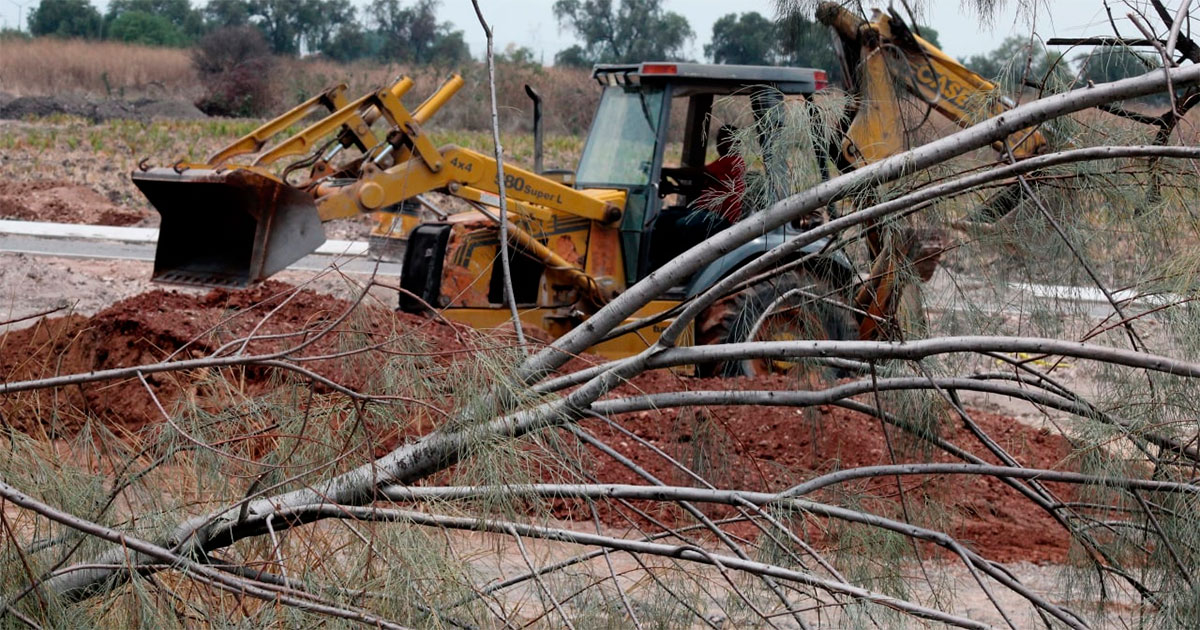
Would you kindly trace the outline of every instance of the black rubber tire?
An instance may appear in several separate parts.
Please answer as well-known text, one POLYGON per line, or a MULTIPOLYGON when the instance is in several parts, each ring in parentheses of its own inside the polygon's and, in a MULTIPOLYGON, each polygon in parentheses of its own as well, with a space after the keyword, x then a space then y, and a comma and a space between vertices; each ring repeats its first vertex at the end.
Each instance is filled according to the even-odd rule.
MULTIPOLYGON (((807 293, 843 303, 841 295, 827 278, 821 277, 809 270, 798 270, 758 283, 713 304, 696 319, 696 345, 744 342, 755 324, 771 304, 794 290, 802 289, 807 293)), ((844 340, 857 338, 857 326, 850 311, 846 308, 804 295, 791 295, 775 308, 779 320, 768 320, 773 326, 761 326, 755 340, 769 340, 781 328, 792 334, 790 338, 844 340)), ((769 372, 782 371, 763 361, 748 360, 728 363, 708 363, 697 365, 700 376, 756 376, 769 372)), ((837 377, 838 370, 823 368, 824 376, 837 377)))

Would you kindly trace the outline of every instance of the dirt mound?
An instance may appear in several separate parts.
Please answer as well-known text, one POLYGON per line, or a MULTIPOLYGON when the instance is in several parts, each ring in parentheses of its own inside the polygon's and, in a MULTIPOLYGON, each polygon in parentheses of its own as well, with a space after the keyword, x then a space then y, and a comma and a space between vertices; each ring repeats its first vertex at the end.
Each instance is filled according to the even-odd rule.
MULTIPOLYGON (((223 346, 225 355, 237 349, 229 343, 253 333, 261 338, 246 345, 250 355, 276 351, 327 328, 351 305, 342 300, 273 281, 250 291, 195 294, 153 290, 119 302, 93 316, 51 319, 0 338, 0 378, 9 382, 212 355, 223 346)), ((878 420, 839 408, 710 407, 691 410, 668 409, 627 414, 614 419, 634 437, 597 420, 584 420, 582 426, 667 484, 697 484, 642 441, 668 454, 719 487, 776 492, 822 473, 854 467, 907 462, 954 461, 947 456, 920 449, 917 443, 892 427, 890 448, 878 420)), ((902 478, 902 490, 911 513, 929 527, 950 532, 994 560, 1063 561, 1070 542, 1065 532, 1048 516, 1003 483, 984 477, 945 477, 938 479, 911 476, 902 478), (935 503, 948 509, 939 515, 929 508, 935 503)), ((429 392, 442 392, 448 399, 460 384, 459 367, 472 360, 470 335, 438 322, 370 305, 359 310, 302 352, 305 357, 324 357, 302 365, 358 391, 374 391, 384 354, 333 357, 399 336, 427 355, 410 376, 413 383, 423 382, 422 399, 440 406, 450 404, 429 392)), ((3 422, 34 434, 70 434, 90 417, 120 432, 162 425, 162 414, 135 375, 124 379, 10 396, 0 401, 3 422)), ((972 412, 978 423, 1013 456, 1029 467, 1060 468, 1071 449, 1062 438, 992 414, 972 412)), ((694 379, 658 372, 643 375, 613 393, 617 396, 669 391, 717 389, 784 390, 796 387, 794 380, 778 376, 753 379, 694 379)), ((184 400, 225 410, 209 369, 146 375, 150 385, 167 409, 184 400)), ((877 477, 822 490, 812 497, 842 504, 846 496, 857 496, 863 509, 903 519, 896 477, 877 477)), ((308 379, 263 366, 223 368, 225 387, 238 395, 259 396, 308 379)), ((428 431, 441 417, 432 414, 427 421, 403 425, 390 418, 368 427, 379 454, 393 447, 400 438, 428 431)), ((599 451, 582 459, 589 475, 600 482, 645 484, 645 480, 599 451)), ((946 412, 936 430, 941 437, 993 461, 952 415, 946 412)), ((811 519, 804 525, 810 537, 828 548, 853 541, 823 519, 811 519)), ((646 518, 616 504, 601 504, 601 518, 611 526, 648 525, 646 518)), ((689 519, 674 506, 636 504, 658 520, 672 525, 689 519)), ((578 502, 555 502, 557 515, 591 521, 591 510, 578 502)), ((732 515, 731 509, 710 506, 703 509, 715 518, 732 515)), ((563 480, 563 473, 531 467, 548 480, 563 480)), ((1049 484, 1065 501, 1074 496, 1071 489, 1049 484)), ((734 526, 736 533, 754 536, 752 526, 734 526)), ((230 435, 249 432, 230 426, 230 435)))
POLYGON ((151 212, 121 207, 86 186, 64 181, 48 180, 29 181, 0 181, 0 219, 5 219, 116 226, 128 226, 141 224, 151 217, 151 212))
POLYGON ((22 96, 0 103, 0 119, 23 119, 29 117, 44 117, 58 114, 83 117, 98 122, 114 119, 126 119, 146 121, 156 118, 181 119, 199 119, 207 117, 191 103, 177 99, 152 99, 146 98, 134 100, 106 99, 92 99, 84 96, 64 94, 52 96, 22 96))
MULTIPOLYGON (((776 407, 707 407, 696 410, 668 409, 627 414, 614 419, 635 438, 598 420, 585 420, 582 426, 606 444, 613 446, 660 480, 673 485, 695 486, 699 483, 653 451, 657 448, 720 488, 779 492, 820 474, 851 468, 896 463, 959 462, 950 456, 931 452, 896 428, 889 428, 894 460, 878 419, 837 407, 823 406, 807 409, 776 407)), ((992 559, 1000 561, 1064 562, 1070 541, 1066 532, 1046 513, 999 480, 986 477, 945 477, 938 479, 910 476, 902 478, 903 490, 911 512, 922 515, 930 528, 951 532, 992 559), (929 503, 934 500, 951 511, 930 517, 929 503)), ((976 422, 1024 466, 1061 469, 1071 448, 1063 437, 993 414, 971 411, 976 422)), ((642 375, 614 393, 626 396, 679 390, 794 390, 794 379, 778 376, 749 379, 694 379, 660 372, 642 375)), ((897 480, 892 476, 852 482, 824 490, 810 498, 840 503, 839 498, 855 494, 866 497, 859 505, 878 514, 903 519, 903 511, 897 499, 897 480)), ((646 480, 594 448, 592 476, 606 483, 645 484, 646 480)), ((939 437, 998 464, 949 412, 936 429, 939 437)), ((613 527, 649 526, 649 521, 631 509, 600 505, 600 518, 613 527)), ((690 521, 678 507, 635 502, 631 504, 668 524, 690 521)), ((591 520, 591 511, 577 502, 555 502, 558 516, 591 520)), ((836 545, 840 535, 817 520, 808 531, 817 539, 836 545)), ((1074 496, 1073 488, 1057 484, 1047 484, 1066 501, 1074 496)), ((733 509, 704 507, 704 511, 714 517, 735 516, 733 509)), ((747 525, 737 531, 751 535, 755 529, 747 525)))
MULTIPOLYGON (((252 334, 261 338, 246 344, 246 354, 273 353, 327 327, 351 305, 342 300, 273 281, 251 290, 233 293, 219 290, 200 296, 172 291, 155 290, 123 300, 89 318, 77 316, 44 320, 32 327, 0 336, 0 378, 9 382, 155 363, 170 358, 177 360, 207 356, 225 344, 252 334)), ((12 396, 0 404, 4 422, 27 432, 49 431, 70 434, 89 417, 121 430, 133 430, 162 421, 162 414, 135 375, 130 378, 12 396)), ((324 356, 346 351, 352 342, 361 345, 395 336, 398 331, 420 331, 422 339, 435 340, 444 348, 454 344, 454 333, 429 320, 368 306, 306 349, 302 356, 324 356)), ((153 374, 146 376, 160 401, 169 408, 185 397, 196 398, 207 370, 153 374)), ((340 357, 306 362, 305 366, 354 389, 364 388, 374 376, 371 366, 340 357)), ((252 396, 282 384, 274 369, 253 366, 237 369, 236 387, 252 396)))

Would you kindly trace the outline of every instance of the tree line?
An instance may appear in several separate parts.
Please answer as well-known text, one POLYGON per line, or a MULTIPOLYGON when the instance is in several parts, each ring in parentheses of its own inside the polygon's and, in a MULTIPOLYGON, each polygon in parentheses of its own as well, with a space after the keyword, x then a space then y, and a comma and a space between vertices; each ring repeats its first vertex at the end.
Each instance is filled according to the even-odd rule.
MULTIPOLYGON (((211 0, 202 8, 193 7, 188 0, 112 0, 103 15, 89 0, 42 0, 29 14, 28 27, 32 35, 109 39, 155 46, 190 46, 206 33, 225 27, 256 26, 274 53, 284 55, 318 53, 342 61, 369 58, 398 62, 455 64, 470 57, 463 31, 438 18, 440 0, 374 0, 358 9, 348 0, 211 0)), ((571 31, 580 42, 554 54, 554 65, 588 67, 596 63, 614 63, 650 60, 688 60, 686 45, 696 36, 686 17, 664 9, 662 0, 556 0, 552 9, 559 24, 571 31)), ((807 66, 832 68, 836 65, 826 28, 797 11, 775 20, 756 12, 725 15, 713 25, 711 43, 704 46, 704 56, 716 63, 807 66)), ((535 63, 535 52, 526 47, 511 47, 503 53, 508 61, 535 63)), ((936 33, 927 28, 921 34, 936 41, 936 33)))
MULTIPOLYGON (((365 59, 404 63, 456 65, 471 58, 463 31, 438 18, 440 0, 374 0, 358 9, 348 0, 211 0, 202 8, 193 7, 188 0, 112 0, 103 14, 88 0, 42 0, 28 15, 29 32, 36 36, 100 38, 157 46, 190 46, 207 33, 227 27, 254 27, 275 55, 319 54, 341 61, 365 59)), ((664 9, 662 0, 556 0, 552 8, 558 23, 573 33, 579 42, 554 54, 554 65, 588 67, 596 63, 637 62, 647 60, 688 60, 686 45, 696 36, 685 16, 664 9)), ((831 45, 828 29, 800 11, 789 11, 774 20, 757 12, 727 13, 713 24, 710 42, 703 47, 704 56, 713 63, 823 67, 837 80, 841 69, 831 45)), ((1001 80, 1010 88, 1019 83, 1051 84, 1070 80, 1075 74, 1062 55, 1050 52, 1029 37, 1011 37, 990 52, 960 60, 985 77, 1001 80)), ((1100 47, 1094 52, 1073 57, 1083 79, 1101 82, 1139 74, 1158 65, 1154 58, 1121 49, 1100 47)), ((501 61, 539 65, 533 49, 511 46, 501 54, 501 61)), ((919 34, 939 48, 938 33, 928 26, 919 26, 919 34)))
POLYGON ((29 16, 28 25, 31 35, 108 39, 154 46, 191 46, 206 34, 226 28, 252 27, 259 32, 273 53, 281 55, 319 54, 341 61, 368 58, 422 64, 439 60, 453 65, 471 58, 462 31, 437 18, 439 0, 417 0, 409 4, 398 0, 373 0, 360 10, 348 0, 211 0, 202 8, 193 7, 188 0, 112 0, 103 15, 89 0, 42 0, 29 16))

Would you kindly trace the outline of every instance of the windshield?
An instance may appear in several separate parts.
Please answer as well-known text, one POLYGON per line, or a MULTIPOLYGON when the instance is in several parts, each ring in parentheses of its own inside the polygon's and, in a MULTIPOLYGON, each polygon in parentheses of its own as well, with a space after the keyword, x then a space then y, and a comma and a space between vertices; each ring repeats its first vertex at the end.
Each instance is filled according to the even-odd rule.
POLYGON ((577 182, 598 185, 640 186, 648 184, 655 151, 658 121, 663 103, 664 89, 647 87, 631 90, 618 86, 610 86, 605 88, 577 173, 577 182))

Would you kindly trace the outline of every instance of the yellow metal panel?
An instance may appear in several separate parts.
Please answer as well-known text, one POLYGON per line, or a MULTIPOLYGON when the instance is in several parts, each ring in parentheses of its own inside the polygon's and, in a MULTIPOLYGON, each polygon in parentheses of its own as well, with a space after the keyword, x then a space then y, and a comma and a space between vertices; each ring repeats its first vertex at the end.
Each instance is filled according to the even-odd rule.
POLYGON ((455 179, 451 168, 435 173, 421 160, 410 160, 385 171, 381 171, 370 165, 363 166, 363 174, 357 182, 348 186, 322 185, 318 188, 317 199, 318 210, 322 221, 353 217, 361 213, 371 212, 427 192, 447 187, 455 179), (362 203, 363 190, 371 186, 379 186, 383 191, 377 205, 367 206, 362 203))
POLYGON ((584 189, 579 191, 580 193, 593 198, 599 201, 610 204, 620 208, 624 208, 626 203, 627 191, 622 189, 584 189))
MULTIPOLYGON (((886 111, 889 107, 898 110, 894 84, 899 82, 957 125, 965 127, 1007 111, 1011 107, 1000 97, 997 86, 964 66, 925 40, 913 34, 913 42, 895 41, 891 26, 891 17, 881 12, 869 23, 835 2, 821 2, 815 12, 818 20, 832 27, 846 42, 855 42, 861 47, 860 90, 863 100, 862 107, 851 126, 849 136, 858 150, 857 156, 849 152, 850 142, 846 142, 843 148, 849 161, 860 165, 885 158, 905 148, 898 111, 886 111), (888 66, 888 60, 901 65, 894 77, 888 66)), ((1034 128, 1027 128, 1011 135, 1007 140, 1018 159, 1042 153, 1047 149, 1047 140, 1034 128)), ((997 142, 995 149, 1003 150, 1003 145, 997 142)))
POLYGON ((887 67, 886 54, 882 48, 871 51, 863 48, 862 97, 858 112, 849 128, 843 150, 848 161, 859 166, 875 162, 904 151, 906 144, 892 79, 887 67))
MULTIPOLYGON (((938 111, 961 127, 967 127, 987 118, 999 116, 1010 108, 1001 101, 999 87, 965 67, 920 37, 913 35, 924 51, 924 56, 918 59, 909 54, 909 62, 912 67, 915 80, 907 82, 908 86, 938 111)), ((1012 148, 1017 159, 1038 154, 1046 149, 1046 139, 1033 128, 1027 128, 1010 136, 1009 140, 1018 144, 1012 148)))
POLYGON ((461 75, 454 73, 431 95, 414 110, 412 116, 415 121, 422 124, 426 122, 465 84, 461 75))
MULTIPOLYGON (((674 318, 667 318, 661 322, 649 325, 632 332, 589 348, 588 352, 598 354, 611 360, 627 358, 643 351, 658 340, 662 333, 674 322, 674 318)), ((651 302, 625 320, 623 324, 654 315, 675 307, 679 302, 664 300, 657 300, 651 302)), ((694 342, 694 326, 690 322, 676 343, 677 347, 691 346, 694 342)))
MULTIPOLYGON (((505 164, 505 187, 507 195, 512 199, 542 206, 601 222, 613 222, 620 219, 620 208, 575 189, 567 187, 529 171, 509 164, 505 164)), ((494 160, 477 152, 454 146, 448 146, 441 149, 449 166, 457 171, 457 178, 465 185, 480 189, 496 195, 494 203, 484 201, 487 205, 498 206, 497 168, 494 160)))
POLYGON ((488 298, 491 277, 497 262, 499 240, 496 225, 477 213, 465 213, 453 216, 452 227, 442 271, 440 302, 452 309, 463 307, 493 307, 488 298))
MULTIPOLYGON (((589 348, 586 352, 599 355, 610 360, 627 358, 644 350, 656 341, 664 330, 672 323, 674 319, 668 319, 663 322, 644 327, 638 330, 589 348)), ((509 324, 511 316, 507 308, 447 308, 440 313, 449 320, 460 322, 479 329, 499 328, 509 324)), ((534 308, 521 311, 519 316, 525 325, 536 327, 549 333, 555 328, 560 328, 557 309, 534 308)), ((646 305, 625 322, 633 321, 665 311, 678 305, 676 301, 656 300, 646 305)), ((676 346, 690 346, 693 342, 692 328, 690 324, 676 346)))
POLYGON ((613 284, 612 289, 622 291, 626 288, 623 262, 618 229, 592 222, 590 226, 590 231, 587 243, 587 255, 584 268, 586 273, 593 278, 610 280, 613 284))
MULTIPOLYGON (((541 222, 552 222, 557 215, 562 214, 550 209, 514 199, 507 199, 510 221, 519 222, 531 218, 541 222)), ((491 207, 498 209, 499 199, 496 194, 470 186, 464 186, 452 192, 453 195, 491 207)))
POLYGON ((345 100, 343 95, 347 85, 339 84, 311 98, 272 120, 265 123, 248 134, 214 154, 206 163, 211 166, 219 166, 230 158, 260 151, 268 140, 309 115, 320 104, 331 110, 337 110, 344 106, 345 100))
MULTIPOLYGON (((449 145, 438 150, 440 160, 446 166, 436 173, 424 160, 410 159, 382 171, 371 171, 371 165, 366 165, 358 182, 348 187, 322 186, 319 190, 318 206, 323 220, 352 217, 359 213, 373 211, 433 190, 443 190, 496 208, 499 204, 495 161, 476 152, 449 145), (364 190, 370 186, 378 186, 383 190, 377 206, 361 204, 364 190)), ((621 216, 618 206, 577 190, 566 187, 519 168, 506 165, 507 192, 513 202, 510 208, 546 222, 564 221, 579 217, 603 221, 606 217, 621 216)), ((624 200, 622 195, 604 194, 610 198, 624 200)))

